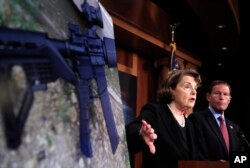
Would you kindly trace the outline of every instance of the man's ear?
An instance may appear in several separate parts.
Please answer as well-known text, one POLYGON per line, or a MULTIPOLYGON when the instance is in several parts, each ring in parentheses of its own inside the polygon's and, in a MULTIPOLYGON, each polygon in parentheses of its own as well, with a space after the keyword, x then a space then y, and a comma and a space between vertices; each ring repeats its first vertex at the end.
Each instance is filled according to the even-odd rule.
POLYGON ((210 102, 210 98, 211 94, 207 93, 206 94, 206 98, 208 102, 210 102))

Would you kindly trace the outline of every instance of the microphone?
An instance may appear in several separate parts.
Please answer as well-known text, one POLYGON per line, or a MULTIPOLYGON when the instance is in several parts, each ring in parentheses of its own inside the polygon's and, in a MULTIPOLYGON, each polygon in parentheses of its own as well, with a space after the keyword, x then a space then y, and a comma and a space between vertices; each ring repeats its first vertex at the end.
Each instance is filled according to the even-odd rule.
POLYGON ((240 130, 239 135, 244 141, 250 150, 250 144, 246 138, 243 132, 241 131, 240 130))

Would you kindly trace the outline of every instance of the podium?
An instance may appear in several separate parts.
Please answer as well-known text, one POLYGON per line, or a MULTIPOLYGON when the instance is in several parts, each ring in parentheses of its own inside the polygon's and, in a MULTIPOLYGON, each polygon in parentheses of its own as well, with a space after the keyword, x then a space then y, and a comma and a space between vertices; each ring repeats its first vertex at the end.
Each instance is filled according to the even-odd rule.
POLYGON ((191 161, 185 160, 181 160, 179 161, 178 162, 178 168, 229 168, 230 166, 229 162, 227 161, 191 161))

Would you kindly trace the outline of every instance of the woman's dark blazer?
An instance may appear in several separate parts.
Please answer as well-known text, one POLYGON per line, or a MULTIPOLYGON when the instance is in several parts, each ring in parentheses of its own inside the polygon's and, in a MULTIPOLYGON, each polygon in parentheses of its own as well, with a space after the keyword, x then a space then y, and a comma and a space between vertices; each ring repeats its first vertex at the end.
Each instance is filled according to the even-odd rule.
POLYGON ((198 159, 198 153, 194 137, 194 132, 192 124, 187 118, 185 126, 186 134, 186 138, 184 138, 181 128, 175 119, 167 105, 146 104, 142 109, 140 114, 135 121, 130 124, 126 127, 128 147, 130 152, 136 153, 137 152, 142 151, 143 153, 142 167, 145 168, 161 168, 159 167, 177 168, 177 164, 178 160, 194 160, 198 159), (156 154, 151 154, 148 147, 143 140, 139 133, 141 126, 141 120, 143 119, 148 122, 154 129, 156 134, 158 138, 154 142, 156 149, 156 154))
MULTIPOLYGON (((229 160, 230 156, 227 151, 225 142, 222 135, 219 127, 212 113, 209 109, 207 109, 204 111, 193 112, 188 118, 192 121, 194 125, 199 146, 200 159, 205 160, 229 160)), ((241 130, 239 126, 231 121, 225 118, 226 123, 229 134, 230 148, 230 153, 232 154, 238 152, 240 152, 244 150, 244 145, 242 140, 240 137, 241 130)))

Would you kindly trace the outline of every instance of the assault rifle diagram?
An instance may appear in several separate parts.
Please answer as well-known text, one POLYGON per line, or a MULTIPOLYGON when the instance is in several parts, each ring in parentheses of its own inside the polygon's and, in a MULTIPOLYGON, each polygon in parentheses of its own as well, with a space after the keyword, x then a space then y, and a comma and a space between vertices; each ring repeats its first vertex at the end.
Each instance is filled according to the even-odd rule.
POLYGON ((90 26, 82 34, 78 25, 69 23, 69 39, 65 40, 52 39, 48 37, 46 33, 2 27, 0 27, 0 87, 5 87, 5 83, 10 77, 11 68, 15 65, 20 65, 24 70, 26 78, 26 91, 23 100, 22 105, 19 110, 18 114, 14 114, 12 105, 6 89, 2 89, 2 93, 0 96, 0 112, 2 110, 5 129, 6 140, 9 148, 16 149, 20 146, 22 133, 34 98, 34 91, 47 90, 47 84, 61 78, 75 86, 75 90, 78 100, 79 107, 80 135, 80 147, 83 154, 88 157, 92 157, 93 155, 90 139, 89 116, 89 106, 92 95, 90 85, 91 80, 96 80, 98 90, 98 94, 100 98, 105 121, 113 152, 114 154, 119 143, 119 136, 117 132, 107 89, 107 83, 105 75, 105 66, 112 67, 116 67, 116 51, 114 39, 105 36, 101 37, 97 33, 97 29, 103 28, 103 8, 99 5, 96 9, 85 1, 81 6, 87 22, 90 26))

